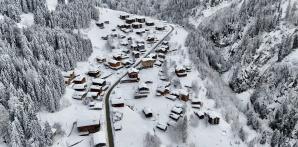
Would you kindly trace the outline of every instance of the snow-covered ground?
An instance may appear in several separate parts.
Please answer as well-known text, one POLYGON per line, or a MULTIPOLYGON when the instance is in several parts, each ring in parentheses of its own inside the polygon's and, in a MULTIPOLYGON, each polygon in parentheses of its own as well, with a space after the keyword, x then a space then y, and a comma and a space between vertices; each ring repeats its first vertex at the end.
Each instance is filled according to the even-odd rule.
MULTIPOLYGON (((106 40, 102 40, 101 37, 115 33, 119 35, 125 35, 126 39, 131 36, 135 40, 145 40, 148 35, 153 35, 159 39, 161 39, 168 32, 169 26, 166 31, 157 32, 152 29, 155 27, 145 27, 151 30, 142 36, 134 34, 135 32, 130 33, 127 35, 120 31, 117 27, 118 24, 124 24, 123 20, 119 19, 119 14, 125 14, 124 12, 116 11, 108 9, 99 8, 100 14, 100 18, 99 22, 109 21, 109 24, 105 24, 104 30, 96 26, 96 22, 92 20, 90 27, 86 29, 79 30, 83 35, 91 40, 93 47, 93 52, 87 61, 83 62, 79 62, 74 70, 76 74, 83 75, 87 73, 90 68, 96 68, 100 69, 102 75, 108 75, 113 74, 106 79, 108 83, 112 83, 116 81, 122 74, 120 74, 126 72, 127 68, 123 68, 118 70, 113 70, 108 68, 102 64, 97 63, 94 59, 98 56, 103 56, 108 58, 112 57, 113 52, 127 47, 118 47, 112 51, 106 47, 106 40), (112 31, 112 29, 116 29, 116 31, 112 31)), ((73 99, 72 96, 74 92, 71 86, 67 86, 65 94, 61 100, 62 107, 60 111, 54 113, 42 112, 39 113, 39 119, 43 122, 48 121, 52 125, 55 123, 60 123, 65 132, 65 135, 61 137, 62 136, 55 137, 53 146, 59 146, 63 147, 79 142, 81 142, 75 146, 77 147, 83 147, 90 146, 91 136, 81 136, 80 137, 75 125, 73 129, 73 123, 78 120, 95 119, 100 119, 101 123, 101 131, 105 132, 106 131, 104 110, 89 110, 88 105, 84 105, 82 101, 73 99)), ((150 18, 145 18, 151 20, 158 24, 162 24, 164 23, 150 18)), ((87 76, 87 82, 90 87, 91 78, 87 76)), ((146 43, 146 49, 150 49, 152 45, 146 43)), ((121 39, 116 39, 115 42, 121 41, 121 39)))

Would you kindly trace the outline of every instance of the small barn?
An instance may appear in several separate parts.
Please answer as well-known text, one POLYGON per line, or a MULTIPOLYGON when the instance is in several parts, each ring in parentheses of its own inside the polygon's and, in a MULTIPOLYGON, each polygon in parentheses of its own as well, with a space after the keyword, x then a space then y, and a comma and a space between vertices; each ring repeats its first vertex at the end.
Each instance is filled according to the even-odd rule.
POLYGON ((132 26, 132 28, 136 29, 140 29, 144 26, 140 23, 133 23, 132 26))
POLYGON ((187 73, 185 67, 184 67, 180 65, 179 65, 175 68, 175 72, 178 77, 183 77, 187 76, 187 73))
POLYGON ((99 70, 95 68, 91 68, 91 70, 90 68, 87 74, 88 76, 93 77, 95 78, 100 77, 100 71, 99 70))
POLYGON ((189 99, 189 94, 186 89, 180 89, 179 94, 179 98, 184 101, 188 101, 189 99))
POLYGON ((204 119, 204 113, 201 111, 194 111, 195 115, 200 119, 204 119))
POLYGON ((152 21, 147 21, 144 23, 148 26, 154 26, 156 24, 152 21))
POLYGON ((92 79, 92 85, 105 86, 106 84, 106 80, 104 79, 98 78, 96 79, 92 79))
POLYGON ((122 16, 121 14, 119 18, 123 20, 125 20, 129 18, 129 15, 127 14, 122 14, 122 16))
POLYGON ((98 98, 100 94, 99 92, 92 92, 90 91, 88 92, 86 97, 89 98, 94 99, 98 99, 98 98))
POLYGON ((80 75, 76 77, 73 81, 74 84, 82 84, 86 82, 86 77, 84 76, 80 75))
POLYGON ((111 102, 112 106, 115 107, 124 107, 124 99, 120 98, 115 98, 117 99, 112 99, 111 102))
POLYGON ((180 115, 174 113, 170 113, 169 117, 174 120, 177 121, 179 120, 180 116, 180 115))
POLYGON ((106 146, 106 137, 105 132, 101 131, 100 132, 96 132, 92 134, 92 139, 91 141, 92 147, 102 147, 106 146))
POLYGON ((87 119, 89 120, 78 120, 77 123, 77 128, 79 132, 85 132, 94 133, 99 131, 100 129, 100 121, 98 120, 91 120, 87 119))
POLYGON ((139 79, 139 70, 135 68, 130 68, 128 71, 128 77, 134 79, 139 79))
POLYGON ((145 21, 146 21, 144 17, 140 17, 136 18, 136 21, 140 23, 145 23, 145 21))
POLYGON ((143 110, 143 112, 146 118, 149 118, 153 116, 152 109, 151 109, 147 107, 146 106, 143 110))
POLYGON ((69 85, 71 82, 75 77, 75 73, 72 69, 71 71, 63 72, 62 71, 62 75, 64 78, 64 83, 67 85, 69 85))
POLYGON ((154 64, 155 60, 151 58, 143 58, 141 61, 142 66, 145 68, 152 68, 154 64))

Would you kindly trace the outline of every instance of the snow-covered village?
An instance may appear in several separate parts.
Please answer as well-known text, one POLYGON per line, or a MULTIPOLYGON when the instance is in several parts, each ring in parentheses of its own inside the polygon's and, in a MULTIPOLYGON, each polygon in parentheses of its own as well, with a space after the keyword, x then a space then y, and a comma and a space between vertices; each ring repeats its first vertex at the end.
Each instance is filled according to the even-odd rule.
POLYGON ((166 0, 162 1, 152 0, 133 0, 1 0, 0 5, 0 82, 0 147, 298 147, 298 62, 297 58, 298 36, 297 32, 298 0, 166 0))

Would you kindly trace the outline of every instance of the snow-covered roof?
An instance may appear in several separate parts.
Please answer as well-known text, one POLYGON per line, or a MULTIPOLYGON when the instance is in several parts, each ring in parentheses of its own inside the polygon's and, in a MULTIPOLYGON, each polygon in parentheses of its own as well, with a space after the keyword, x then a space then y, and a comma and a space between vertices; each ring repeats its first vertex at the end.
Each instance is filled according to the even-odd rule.
POLYGON ((134 68, 130 68, 128 71, 128 73, 133 73, 134 72, 138 73, 140 71, 138 69, 134 68))
POLYGON ((185 89, 180 89, 179 92, 180 95, 186 95, 184 96, 189 95, 188 91, 185 89))
POLYGON ((87 119, 85 120, 77 120, 77 127, 82 127, 95 125, 99 125, 100 124, 100 120, 98 119, 87 119))
POLYGON ((93 146, 95 146, 101 144, 101 145, 106 144, 106 135, 104 131, 100 131, 92 134, 93 146))
POLYGON ((139 84, 138 89, 143 89, 141 88, 149 89, 149 88, 146 83, 143 82, 139 84))
POLYGON ((179 103, 178 103, 174 105, 176 106, 175 107, 179 108, 183 108, 183 104, 179 103))
POLYGON ((169 116, 174 119, 176 120, 179 119, 180 115, 173 113, 172 112, 169 116))
POLYGON ((176 70, 180 71, 181 70, 185 70, 185 67, 181 65, 177 65, 176 70))
POLYGON ((76 81, 81 81, 86 77, 84 76, 80 75, 78 76, 73 80, 76 81))
POLYGON ((152 109, 147 107, 146 106, 143 110, 146 115, 152 113, 152 109))
POLYGON ((119 61, 113 59, 109 59, 108 62, 108 63, 115 64, 119 63, 119 61))
POLYGON ((122 127, 121 123, 117 122, 119 123, 114 123, 114 129, 117 130, 121 130, 122 128, 122 127))
POLYGON ((87 97, 91 98, 89 97, 94 97, 98 95, 98 92, 89 92, 87 93, 87 97))
POLYGON ((209 117, 214 119, 215 118, 219 118, 219 114, 214 111, 209 111, 205 112, 209 115, 209 117))
POLYGON ((154 59, 150 58, 142 58, 142 61, 146 62, 147 61, 154 61, 154 59))
POLYGON ((77 99, 81 98, 83 98, 81 97, 87 93, 83 91, 75 91, 72 96, 74 98, 79 98, 77 99))
POLYGON ((111 99, 111 103, 114 104, 123 104, 124 103, 124 99, 122 98, 118 98, 114 99, 111 99))
POLYGON ((170 110, 175 113, 180 114, 182 113, 183 109, 179 107, 174 107, 170 110))
POLYGON ((95 85, 91 85, 90 88, 91 89, 101 90, 102 88, 102 86, 95 85))
POLYGON ((176 100, 178 98, 176 96, 172 95, 168 95, 165 97, 171 100, 176 100))
POLYGON ((106 80, 99 78, 95 79, 92 79, 92 83, 103 84, 106 80))
POLYGON ((86 87, 86 83, 82 83, 84 84, 75 84, 73 85, 73 89, 85 89, 86 87))
POLYGON ((96 59, 102 60, 106 58, 106 57, 101 54, 101 55, 96 56, 96 59))
POLYGON ((199 116, 203 116, 204 114, 204 112, 200 111, 194 111, 195 114, 199 116))
POLYGON ((163 130, 166 130, 167 126, 168 125, 162 122, 158 122, 157 127, 163 130))
POLYGON ((70 77, 71 74, 74 74, 74 71, 72 70, 70 71, 62 72, 62 76, 65 77, 70 77))

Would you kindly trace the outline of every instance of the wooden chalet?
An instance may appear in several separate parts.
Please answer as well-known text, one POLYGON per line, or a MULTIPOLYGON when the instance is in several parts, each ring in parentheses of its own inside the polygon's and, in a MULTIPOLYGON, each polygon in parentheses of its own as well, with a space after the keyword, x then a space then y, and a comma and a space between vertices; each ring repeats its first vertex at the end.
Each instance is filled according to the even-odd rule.
POLYGON ((213 125, 215 125, 219 124, 220 120, 220 119, 217 114, 214 113, 216 112, 205 112, 205 116, 208 120, 209 123, 213 125))
POLYGON ((141 23, 132 23, 132 28, 136 29, 140 29, 144 27, 143 26, 141 23))
POLYGON ((172 108, 171 111, 171 112, 179 115, 183 113, 183 108, 180 107, 176 107, 176 106, 172 108))
POLYGON ((88 98, 97 100, 100 95, 100 92, 95 92, 89 91, 86 96, 88 98))
POLYGON ((148 88, 147 84, 142 82, 143 83, 139 84, 138 89, 138 93, 143 94, 148 94, 150 91, 149 86, 148 88))
POLYGON ((139 17, 135 19, 137 20, 136 21, 140 23, 145 23, 146 21, 144 17, 139 17))
POLYGON ((98 78, 96 79, 92 79, 92 85, 105 86, 106 86, 106 81, 107 80, 98 78))
POLYGON ((122 25, 117 25, 118 28, 123 29, 130 29, 131 28, 131 24, 120 24, 122 25))
POLYGON ((157 94, 156 95, 160 96, 164 96, 168 94, 170 93, 168 92, 170 92, 168 87, 160 86, 159 87, 158 86, 156 90, 157 94))
POLYGON ((85 91, 75 91, 72 96, 72 98, 77 100, 81 100, 85 98, 87 94, 85 91))
POLYGON ((139 79, 139 70, 135 68, 130 68, 128 71, 128 77, 134 79, 139 79))
POLYGON ((169 117, 174 120, 177 121, 179 120, 180 116, 180 115, 174 113, 170 113, 169 117))
POLYGON ((120 98, 116 99, 112 99, 111 102, 112 107, 124 107, 124 99, 120 98))
POLYGON ((91 143, 92 147, 105 147, 107 143, 106 142, 106 137, 105 132, 101 131, 97 132, 96 132, 92 134, 92 136, 91 143))
POLYGON ((62 76, 64 77, 64 83, 67 85, 69 85, 71 82, 75 77, 75 73, 72 69, 72 71, 62 72, 62 76))
POLYGON ((162 45, 167 45, 168 47, 169 43, 168 41, 164 41, 163 40, 162 45))
POLYGON ((131 24, 137 21, 136 20, 135 18, 126 18, 125 21, 127 24, 131 24))
POLYGON ((122 16, 121 14, 119 18, 123 20, 125 20, 129 18, 129 15, 127 14, 123 14, 122 16))
POLYGON ((136 31, 135 30, 136 34, 141 35, 145 33, 146 32, 145 29, 141 29, 136 31))
POLYGON ((205 112, 199 111, 194 111, 195 115, 200 119, 204 119, 205 114, 203 113, 205 112))
POLYGON ((153 59, 157 59, 157 54, 153 53, 150 53, 148 56, 148 57, 153 59))
POLYGON ((187 73, 185 67, 184 67, 180 65, 179 65, 175 68, 175 72, 178 77, 183 77, 187 76, 187 73))
POLYGON ((161 31, 165 30, 165 26, 156 26, 155 29, 159 31, 161 31))
POLYGON ((101 93, 102 91, 102 87, 97 85, 91 85, 90 88, 90 92, 97 92, 101 93))
POLYGON ((140 58, 140 52, 138 51, 132 51, 132 56, 133 54, 134 58, 140 58))
POLYGON ((166 131, 167 129, 167 124, 159 122, 158 123, 156 126, 157 128, 163 131, 166 131))
POLYGON ((120 69, 122 67, 122 63, 119 61, 113 59, 109 59, 111 60, 108 60, 108 64, 110 68, 115 69, 120 69))
POLYGON ((152 68, 154 64, 155 60, 151 58, 143 58, 141 61, 141 63, 144 69, 145 68, 152 68))
POLYGON ((106 58, 103 56, 98 56, 95 58, 98 63, 102 63, 106 62, 106 58))
MULTIPOLYGON (((158 53, 157 57, 158 55, 158 58, 165 59, 166 57, 167 56, 163 53, 158 53)), ((161 60, 160 59, 160 61, 161 61, 161 60)))
POLYGON ((154 26, 156 24, 152 21, 147 21, 146 20, 145 25, 150 26, 154 26))
POLYGON ((85 83, 81 84, 75 84, 71 87, 75 90, 78 91, 85 91, 87 87, 87 84, 85 83))
POLYGON ((106 24, 109 24, 109 21, 107 20, 103 22, 106 24))
POLYGON ((162 48, 158 48, 156 51, 156 53, 161 53, 165 54, 169 51, 165 48, 161 47, 162 48))
POLYGON ((149 118, 153 116, 152 109, 151 109, 147 107, 146 106, 143 110, 143 112, 146 118, 149 118))
POLYGON ((93 77, 95 78, 100 77, 100 73, 99 69, 93 68, 91 70, 90 68, 87 74, 88 76, 93 77))
POLYGON ((96 22, 96 26, 97 26, 102 29, 104 28, 104 23, 102 22, 96 22))
POLYGON ((148 36, 146 40, 148 42, 154 42, 155 41, 155 37, 153 36, 148 36))
POLYGON ((180 89, 179 94, 179 98, 184 101, 188 101, 189 99, 189 92, 188 94, 187 90, 183 89, 180 89))
POLYGON ((79 132, 85 132, 94 133, 99 131, 100 129, 100 121, 98 120, 78 120, 77 123, 77 128, 79 132))

